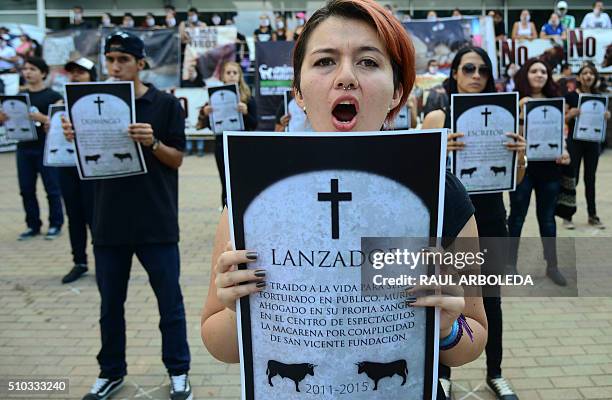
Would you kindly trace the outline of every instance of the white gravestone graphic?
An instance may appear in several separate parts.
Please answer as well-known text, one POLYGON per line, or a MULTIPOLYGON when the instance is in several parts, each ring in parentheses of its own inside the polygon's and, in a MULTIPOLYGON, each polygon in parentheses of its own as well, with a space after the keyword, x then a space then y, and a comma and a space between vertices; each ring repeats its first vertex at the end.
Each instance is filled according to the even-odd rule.
POLYGON ((527 158, 533 161, 554 160, 561 154, 563 147, 563 115, 557 108, 546 105, 544 105, 533 108, 527 115, 528 122, 526 135, 527 145, 527 158))
POLYGON ((390 298, 369 302, 361 298, 361 271, 353 250, 360 250, 361 237, 429 237, 430 213, 421 199, 406 187, 386 177, 364 172, 346 170, 342 171, 318 171, 291 176, 270 186, 255 198, 244 214, 245 248, 258 251, 259 257, 249 268, 264 268, 267 272, 265 291, 250 297, 255 399, 301 399, 314 394, 316 399, 338 399, 349 390, 348 398, 357 400, 386 399, 423 400, 426 318, 424 308, 411 308, 404 305, 406 298, 390 298), (372 380, 364 373, 359 374, 357 364, 364 361, 389 363, 404 359, 407 364, 407 380, 402 386, 403 379, 399 374, 380 379, 376 392, 372 380), (312 375, 307 373, 297 382, 300 392, 296 392, 296 381, 278 375, 270 376, 269 361, 287 364, 312 364, 312 375), (303 285, 297 292, 291 284, 303 285), (267 313, 272 319, 262 318, 267 313))
POLYGON ((85 176, 90 176, 136 172, 141 170, 138 160, 138 154, 133 140, 129 137, 128 129, 131 119, 131 112, 127 103, 118 97, 108 94, 90 94, 79 99, 72 107, 73 124, 77 137, 77 144, 79 148, 79 157, 85 176))
POLYGON ((512 186, 512 167, 513 153, 506 148, 504 143, 512 140, 504 134, 515 132, 515 121, 512 114, 504 108, 494 105, 483 105, 471 108, 460 115, 457 121, 455 130, 465 134, 461 140, 465 142, 465 149, 456 153, 456 174, 469 192, 476 187, 480 190, 492 190, 502 187, 512 186))
POLYGON ((604 103, 600 101, 592 100, 588 100, 581 103, 579 116, 575 127, 574 138, 578 140, 593 141, 601 142, 604 138, 605 132, 605 119, 604 114, 606 111, 604 103))
POLYGON ((50 121, 50 125, 46 140, 45 147, 44 165, 49 166, 76 166, 76 154, 74 145, 74 141, 70 142, 64 137, 62 126, 61 117, 66 114, 64 111, 57 111, 52 114, 50 121))
POLYGON ((211 96, 210 103, 213 110, 212 129, 215 133, 219 134, 225 131, 237 131, 242 130, 241 117, 237 111, 238 97, 236 93, 229 90, 217 90, 211 96))
POLYGON ((2 110, 9 115, 9 118, 4 125, 6 129, 7 137, 10 139, 21 141, 28 141, 37 139, 36 131, 33 127, 29 115, 30 110, 25 102, 13 99, 7 99, 2 104, 2 110))

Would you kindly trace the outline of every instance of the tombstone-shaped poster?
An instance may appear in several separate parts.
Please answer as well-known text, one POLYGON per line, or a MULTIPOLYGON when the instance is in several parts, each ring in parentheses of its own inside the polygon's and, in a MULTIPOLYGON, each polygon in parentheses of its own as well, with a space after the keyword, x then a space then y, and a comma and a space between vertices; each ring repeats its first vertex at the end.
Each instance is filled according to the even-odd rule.
POLYGON ((32 141, 37 140, 37 131, 33 120, 29 116, 31 107, 28 93, 19 95, 5 96, 0 96, 1 109, 8 116, 8 120, 4 124, 6 131, 6 137, 11 140, 24 141, 32 141))
POLYGON ((465 143, 465 149, 454 152, 452 159, 452 170, 470 193, 490 193, 514 190, 516 181, 516 152, 508 150, 504 144, 512 140, 505 134, 510 133, 518 133, 518 93, 506 93, 453 94, 451 98, 451 131, 465 134, 459 139, 465 143))
POLYGON ((142 174, 147 172, 140 144, 133 141, 128 132, 128 126, 135 122, 135 111, 133 82, 99 82, 95 83, 67 83, 65 98, 70 120, 73 126, 75 134, 75 146, 77 154, 77 166, 81 179, 93 179, 114 178, 142 174))
POLYGON ((608 107, 608 97, 600 95, 592 95, 580 94, 578 107, 580 111, 574 127, 573 138, 576 140, 599 142, 603 142, 605 138, 606 126, 606 122, 605 113, 608 107))
POLYGON ((401 107, 399 112, 396 116, 391 127, 394 130, 411 129, 411 117, 410 108, 406 105, 401 107))
POLYGON ((73 142, 66 140, 63 132, 61 118, 65 113, 65 105, 49 105, 48 116, 50 120, 49 129, 47 133, 43 162, 44 166, 57 167, 72 167, 76 166, 76 150, 73 142))
POLYGON ((244 123, 242 113, 238 111, 238 104, 240 101, 239 89, 237 84, 226 85, 211 87, 208 88, 209 103, 212 109, 210 116, 210 122, 211 130, 216 134, 221 135, 225 131, 240 131, 244 130, 244 123))
POLYGON ((290 115, 290 119, 288 124, 285 129, 288 132, 307 132, 313 130, 311 126, 307 117, 302 108, 300 108, 295 99, 293 94, 293 90, 287 90, 284 95, 284 105, 285 115, 290 115))
POLYGON ((237 305, 243 399, 299 399, 303 398, 369 400, 383 399, 428 400, 436 393, 438 352, 436 311, 432 308, 406 307, 405 287, 397 287, 393 296, 367 295, 365 287, 371 284, 362 274, 369 258, 362 250, 361 238, 384 237, 434 238, 441 235, 445 175, 446 129, 433 131, 357 133, 254 133, 226 132, 224 137, 230 230, 235 248, 258 251, 258 260, 240 268, 265 268, 267 285, 263 292, 241 298, 237 305))
POLYGON ((523 112, 524 118, 524 132, 527 143, 527 156, 530 161, 551 161, 556 159, 562 155, 564 142, 565 104, 564 98, 553 98, 551 99, 534 99, 525 103, 523 112))

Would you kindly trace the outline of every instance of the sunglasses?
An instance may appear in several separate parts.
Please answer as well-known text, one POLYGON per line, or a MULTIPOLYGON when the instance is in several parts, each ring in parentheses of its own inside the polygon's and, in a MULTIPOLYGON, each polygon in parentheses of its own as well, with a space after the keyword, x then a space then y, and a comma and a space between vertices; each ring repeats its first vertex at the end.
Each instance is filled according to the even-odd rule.
POLYGON ((467 63, 462 66, 461 69, 463 73, 464 74, 469 76, 473 75, 478 69, 478 74, 481 76, 486 77, 490 76, 490 72, 491 72, 489 67, 485 65, 482 65, 478 67, 475 65, 471 63, 467 63))

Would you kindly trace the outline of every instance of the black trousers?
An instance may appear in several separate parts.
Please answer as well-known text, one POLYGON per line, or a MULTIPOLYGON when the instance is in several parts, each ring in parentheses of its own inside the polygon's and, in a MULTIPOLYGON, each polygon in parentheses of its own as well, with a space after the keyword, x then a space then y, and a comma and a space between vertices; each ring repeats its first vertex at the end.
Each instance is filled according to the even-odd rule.
MULTIPOLYGON (((483 298, 483 303, 488 323, 488 340, 485 348, 487 369, 487 376, 493 376, 501 375, 501 367, 503 352, 503 345, 502 341, 503 331, 501 300, 499 293, 499 287, 495 287, 493 291, 489 292, 490 296, 483 298)), ((505 248, 499 248, 488 254, 495 254, 495 259, 487 258, 482 267, 483 274, 488 269, 495 270, 507 260, 506 246, 507 242, 488 238, 508 238, 508 233, 505 218, 496 220, 476 220, 482 248, 487 248, 503 246, 505 248)), ((451 378, 451 368, 439 363, 439 377, 451 378)))
POLYGON ((584 159, 584 179, 585 193, 588 215, 593 216, 597 215, 596 211, 595 190, 596 173, 599 157, 601 150, 601 144, 598 142, 592 142, 575 140, 570 136, 567 140, 568 149, 571 159, 570 165, 576 179, 576 185, 578 184, 580 171, 580 164, 584 159))
POLYGON ((215 158, 221 182, 222 192, 221 201, 221 205, 224 206, 227 204, 227 198, 225 180, 225 172, 224 151, 223 140, 222 136, 215 136, 215 158))
POLYGON ((86 252, 87 242, 87 226, 91 229, 93 210, 94 192, 93 181, 81 180, 75 167, 63 167, 58 169, 59 175, 59 181, 68 219, 68 226, 74 264, 87 264, 87 256, 86 252))

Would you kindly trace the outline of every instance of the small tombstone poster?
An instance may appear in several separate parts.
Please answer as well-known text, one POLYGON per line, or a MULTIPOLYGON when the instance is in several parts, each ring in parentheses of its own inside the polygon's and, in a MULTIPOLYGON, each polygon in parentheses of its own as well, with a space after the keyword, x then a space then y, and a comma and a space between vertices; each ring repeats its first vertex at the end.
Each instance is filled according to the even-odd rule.
POLYGON ((44 166, 57 167, 72 167, 76 166, 76 150, 73 142, 66 140, 63 132, 61 118, 65 113, 65 105, 50 105, 48 113, 50 124, 45 143, 45 148, 43 162, 44 166))
POLYGON ((554 99, 534 99, 525 103, 523 112, 524 118, 524 130, 527 143, 527 156, 530 161, 551 161, 556 159, 562 155, 564 142, 564 121, 565 102, 564 98, 558 98, 554 99))
POLYGON ((135 122, 135 114, 134 91, 132 82, 99 82, 95 83, 67 83, 65 98, 70 120, 73 126, 75 134, 75 146, 77 153, 77 166, 81 179, 93 179, 114 178, 142 174, 147 172, 146 166, 140 144, 133 141, 130 137, 128 131, 128 126, 135 122))
POLYGON ((35 141, 38 137, 34 121, 30 118, 31 106, 28 93, 16 95, 6 96, 0 96, 1 109, 8 116, 8 120, 4 124, 7 139, 19 141, 35 141))
POLYGON ((211 129, 215 134, 220 135, 225 131, 239 131, 244 130, 244 124, 243 115, 238 110, 238 104, 240 101, 240 94, 237 84, 231 84, 212 87, 208 88, 209 103, 212 109, 210 116, 210 121, 211 129))
POLYGON ((574 127, 573 138, 579 140, 597 142, 603 142, 605 138, 606 126, 606 122, 605 113, 608 107, 608 97, 600 95, 590 95, 580 94, 578 107, 580 111, 574 127))
POLYGON ((360 249, 364 237, 408 237, 429 238, 441 235, 445 184, 446 129, 439 130, 356 133, 303 133, 225 132, 224 138, 230 232, 235 248, 258 251, 258 260, 238 268, 265 268, 267 285, 264 291, 240 299, 237 306, 243 399, 300 399, 305 398, 371 400, 382 399, 431 400, 437 389, 437 322, 435 310, 406 307, 403 287, 390 296, 363 295, 368 282, 361 275, 368 258, 360 249))
POLYGON ((513 140, 505 134, 518 132, 518 93, 507 93, 453 94, 451 98, 451 131, 465 134, 460 140, 466 143, 463 150, 453 152, 452 163, 452 170, 470 193, 490 193, 514 190, 516 185, 516 153, 507 149, 504 143, 513 140))

